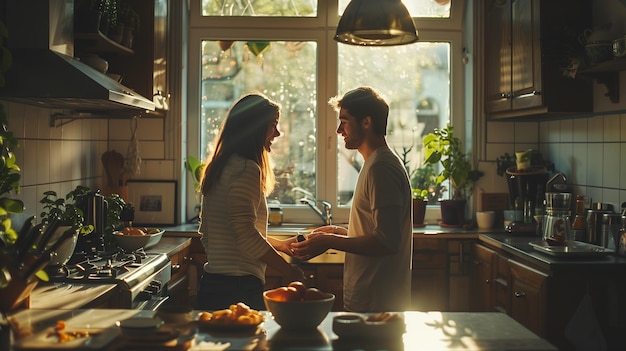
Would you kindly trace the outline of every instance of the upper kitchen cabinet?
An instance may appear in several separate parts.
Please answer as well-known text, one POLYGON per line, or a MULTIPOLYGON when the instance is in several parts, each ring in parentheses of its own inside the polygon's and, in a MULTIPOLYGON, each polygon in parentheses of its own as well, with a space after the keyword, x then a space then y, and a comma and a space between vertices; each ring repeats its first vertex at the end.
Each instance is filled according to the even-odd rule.
POLYGON ((108 29, 109 34, 102 34, 102 23, 98 33, 75 33, 77 51, 86 51, 96 53, 108 61, 108 73, 120 75, 122 83, 140 95, 152 98, 156 108, 156 114, 162 114, 163 110, 168 110, 167 49, 169 39, 167 34, 169 25, 168 19, 169 5, 169 0, 118 0, 118 21, 130 13, 135 29, 130 40, 126 34, 120 43, 116 43, 111 34, 112 28, 108 29))
POLYGON ((580 65, 584 65, 584 48, 577 38, 591 23, 591 2, 583 0, 488 0, 485 5, 484 49, 485 47, 485 108, 488 119, 559 116, 593 111, 592 80, 576 74, 576 69, 580 65))
POLYGON ((126 0, 139 15, 139 26, 134 36, 133 47, 135 54, 131 56, 120 56, 112 58, 110 62, 111 69, 117 69, 124 74, 124 84, 128 86, 144 96, 153 97, 157 110, 167 110, 169 93, 167 82, 167 62, 168 30, 169 24, 168 20, 169 0, 156 0, 152 1, 138 0, 126 0))

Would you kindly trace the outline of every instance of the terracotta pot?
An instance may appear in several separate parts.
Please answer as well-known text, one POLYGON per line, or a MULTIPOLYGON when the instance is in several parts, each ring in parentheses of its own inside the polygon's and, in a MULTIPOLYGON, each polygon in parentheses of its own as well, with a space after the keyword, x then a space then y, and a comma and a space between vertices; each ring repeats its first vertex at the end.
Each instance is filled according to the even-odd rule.
POLYGON ((441 226, 448 227, 460 227, 464 224, 465 220, 465 214, 466 200, 440 200, 441 215, 442 219, 441 226))
POLYGON ((425 226, 424 220, 425 216, 426 208, 428 202, 423 200, 414 199, 413 202, 413 226, 416 227, 421 227, 425 226))

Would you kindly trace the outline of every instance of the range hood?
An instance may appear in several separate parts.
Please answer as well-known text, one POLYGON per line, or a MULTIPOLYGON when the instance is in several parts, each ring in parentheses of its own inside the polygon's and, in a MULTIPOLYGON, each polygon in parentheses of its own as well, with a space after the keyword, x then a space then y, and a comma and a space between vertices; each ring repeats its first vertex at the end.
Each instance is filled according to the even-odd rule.
POLYGON ((66 109, 104 113, 114 115, 137 115, 147 110, 154 111, 155 107, 154 102, 138 94, 104 74, 74 58, 73 29, 73 0, 21 0, 7 2, 5 15, 9 36, 9 47, 14 61, 6 73, 6 83, 4 88, 0 90, 0 99, 18 102, 42 107, 66 109))

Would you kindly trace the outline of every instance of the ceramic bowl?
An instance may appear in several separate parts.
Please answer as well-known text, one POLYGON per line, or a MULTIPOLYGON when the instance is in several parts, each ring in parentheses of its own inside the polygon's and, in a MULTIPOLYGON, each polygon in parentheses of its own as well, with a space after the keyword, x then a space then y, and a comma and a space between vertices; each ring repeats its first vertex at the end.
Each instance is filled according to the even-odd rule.
POLYGON ((164 230, 160 230, 159 232, 153 234, 139 235, 126 235, 121 233, 117 231, 113 233, 114 238, 119 247, 126 251, 130 252, 135 251, 141 248, 149 248, 157 244, 161 240, 164 230))
POLYGON ((327 298, 317 300, 301 301, 278 301, 267 297, 268 290, 263 295, 266 308, 271 314, 273 318, 283 329, 294 330, 307 330, 316 329, 328 314, 332 308, 335 298, 333 294, 327 293, 327 298))
POLYGON ((130 337, 135 337, 154 335, 157 331, 164 323, 160 318, 136 317, 127 319, 116 322, 116 324, 120 329, 123 334, 130 337))

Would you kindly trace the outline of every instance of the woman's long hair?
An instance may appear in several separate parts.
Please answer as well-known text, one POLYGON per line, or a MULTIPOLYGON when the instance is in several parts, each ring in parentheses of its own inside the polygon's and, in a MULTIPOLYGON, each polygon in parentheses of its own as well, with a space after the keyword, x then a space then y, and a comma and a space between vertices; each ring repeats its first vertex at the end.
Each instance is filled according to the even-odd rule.
POLYGON ((219 135, 216 140, 214 150, 200 180, 202 193, 206 194, 219 180, 226 164, 232 155, 237 154, 244 158, 255 161, 261 167, 261 186, 266 195, 272 191, 274 186, 274 174, 270 164, 268 152, 265 147, 268 129, 279 114, 280 106, 261 94, 250 94, 242 97, 231 108, 228 115, 223 124, 219 135))

